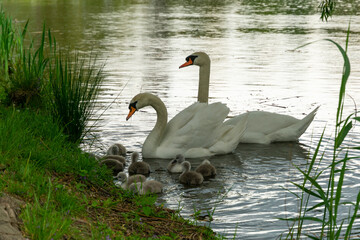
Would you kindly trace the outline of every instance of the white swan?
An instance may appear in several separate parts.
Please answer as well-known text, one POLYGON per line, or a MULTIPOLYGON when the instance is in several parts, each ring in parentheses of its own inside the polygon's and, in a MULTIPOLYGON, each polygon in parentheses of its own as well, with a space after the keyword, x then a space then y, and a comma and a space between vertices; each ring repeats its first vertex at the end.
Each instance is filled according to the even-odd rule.
MULTIPOLYGON (((253 143, 268 144, 273 142, 296 141, 306 130, 314 118, 319 107, 318 107, 301 120, 287 115, 280 114, 262 111, 251 111, 244 114, 241 114, 233 118, 226 121, 225 124, 234 125, 246 119, 248 123, 245 131, 239 142, 242 143, 253 143)), ((186 57, 186 62, 179 67, 180 68, 193 65, 199 66, 199 78, 198 101, 204 103, 208 102, 210 72, 210 64, 211 62, 209 56, 203 52, 196 52, 186 57)))
POLYGON ((172 158, 178 154, 182 154, 188 158, 192 158, 210 156, 214 155, 231 153, 237 146, 242 134, 246 127, 246 120, 234 125, 222 124, 229 111, 225 104, 219 103, 208 104, 200 103, 194 103, 179 113, 168 123, 167 120, 168 117, 167 110, 163 102, 156 96, 150 93, 140 93, 133 98, 129 105, 129 113, 126 119, 128 120, 137 110, 147 106, 151 106, 156 110, 157 116, 157 120, 155 126, 146 139, 142 148, 142 154, 144 158, 172 158))

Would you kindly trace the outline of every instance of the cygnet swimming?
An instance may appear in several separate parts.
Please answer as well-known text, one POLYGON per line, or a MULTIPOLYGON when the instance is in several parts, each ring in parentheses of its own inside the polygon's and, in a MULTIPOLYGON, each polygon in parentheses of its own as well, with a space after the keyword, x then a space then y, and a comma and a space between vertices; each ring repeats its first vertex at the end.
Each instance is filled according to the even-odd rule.
POLYGON ((215 177, 217 173, 216 172, 216 168, 212 165, 208 159, 206 159, 194 170, 197 172, 201 174, 202 174, 205 179, 215 177))
POLYGON ((131 155, 132 161, 132 162, 129 167, 128 170, 130 176, 136 174, 141 174, 145 176, 149 176, 150 172, 150 165, 147 163, 143 161, 139 162, 140 161, 137 161, 139 157, 139 153, 137 152, 133 152, 132 157, 131 155))
POLYGON ((141 195, 155 193, 161 193, 163 189, 163 185, 161 182, 154 180, 150 180, 146 181, 141 183, 141 182, 132 183, 129 187, 129 191, 130 190, 141 195))
POLYGON ((185 160, 182 164, 182 165, 184 169, 183 173, 179 176, 180 183, 187 185, 198 185, 202 184, 204 179, 202 175, 202 174, 199 173, 194 171, 191 171, 191 166, 190 162, 186 161, 185 160))
POLYGON ((174 159, 170 161, 167 167, 168 172, 173 173, 182 173, 183 171, 183 166, 181 165, 184 160, 184 156, 182 154, 178 154, 174 159))

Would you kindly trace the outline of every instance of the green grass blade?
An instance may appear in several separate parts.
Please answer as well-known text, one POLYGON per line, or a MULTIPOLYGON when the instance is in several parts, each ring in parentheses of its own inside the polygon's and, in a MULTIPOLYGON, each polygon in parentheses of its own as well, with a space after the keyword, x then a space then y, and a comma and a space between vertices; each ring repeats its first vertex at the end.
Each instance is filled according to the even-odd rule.
POLYGON ((359 208, 360 202, 360 192, 358 192, 357 198, 354 210, 353 216, 351 218, 346 231, 344 239, 349 239, 351 232, 353 224, 356 218, 358 218, 357 213, 359 208))
POLYGON ((320 195, 312 191, 304 186, 297 184, 293 182, 291 182, 292 184, 296 186, 301 190, 309 194, 310 195, 320 199, 323 199, 320 195))
POLYGON ((325 204, 326 203, 322 202, 320 203, 319 203, 308 209, 305 211, 309 212, 317 208, 324 206, 325 204))
POLYGON ((336 135, 335 142, 335 149, 339 148, 345 138, 351 129, 352 127, 352 122, 349 122, 349 123, 343 126, 338 135, 337 137, 336 135))

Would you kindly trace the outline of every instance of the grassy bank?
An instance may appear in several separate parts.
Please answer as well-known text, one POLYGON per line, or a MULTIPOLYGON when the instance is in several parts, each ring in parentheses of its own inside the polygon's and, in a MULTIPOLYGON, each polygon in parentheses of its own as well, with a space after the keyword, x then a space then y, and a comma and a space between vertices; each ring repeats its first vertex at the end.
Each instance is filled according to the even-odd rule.
POLYGON ((21 199, 26 202, 20 217, 23 222, 22 229, 24 235, 33 239, 124 239, 154 238, 171 239, 192 237, 211 239, 215 238, 211 230, 203 227, 197 227, 178 217, 174 211, 155 205, 156 196, 134 196, 129 192, 123 191, 115 187, 112 183, 112 174, 108 169, 99 167, 97 160, 80 151, 76 144, 69 142, 59 127, 55 124, 50 116, 35 112, 30 110, 0 107, 0 135, 3 136, 0 141, 1 160, 0 189, 2 193, 7 193, 21 199))
POLYGON ((23 27, 13 25, 11 18, 0 10, 0 137, 0 193, 13 196, 25 202, 20 215, 22 234, 31 239, 167 239, 217 239, 209 228, 196 226, 178 216, 177 212, 155 205, 156 196, 136 196, 131 193, 115 187, 112 182, 112 173, 104 167, 99 166, 98 161, 79 149, 79 145, 84 137, 88 120, 92 118, 92 110, 103 79, 102 66, 97 67, 96 58, 92 55, 83 57, 76 54, 72 55, 58 47, 50 31, 44 28, 40 39, 32 40, 27 31, 28 22, 23 27))

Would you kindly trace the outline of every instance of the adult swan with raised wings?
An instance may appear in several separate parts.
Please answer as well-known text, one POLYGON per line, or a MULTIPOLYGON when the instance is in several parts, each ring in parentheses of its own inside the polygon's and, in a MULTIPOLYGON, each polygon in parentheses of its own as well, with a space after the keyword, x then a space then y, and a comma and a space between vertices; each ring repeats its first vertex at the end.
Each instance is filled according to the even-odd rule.
MULTIPOLYGON (((246 120, 248 122, 245 131, 240 139, 240 143, 253 143, 268 144, 273 142, 296 141, 305 131, 313 120, 318 109, 318 107, 302 119, 297 119, 291 116, 280 114, 263 111, 251 111, 237 116, 226 121, 225 124, 229 125, 233 125, 246 120)), ((194 65, 200 66, 199 73, 198 102, 208 103, 210 71, 210 58, 205 52, 196 52, 186 57, 186 62, 178 68, 194 65)))
POLYGON ((225 104, 219 103, 208 104, 202 103, 194 103, 177 114, 171 121, 167 122, 168 117, 167 110, 164 103, 156 96, 150 93, 140 93, 131 100, 129 106, 129 113, 126 119, 128 120, 136 111, 146 106, 150 106, 154 108, 157 114, 157 120, 153 129, 147 137, 142 148, 142 154, 144 158, 172 158, 178 154, 182 154, 187 158, 194 158, 231 153, 237 146, 242 135, 246 128, 247 120, 242 121, 233 125, 225 124, 223 122, 229 112, 229 108, 225 104))

